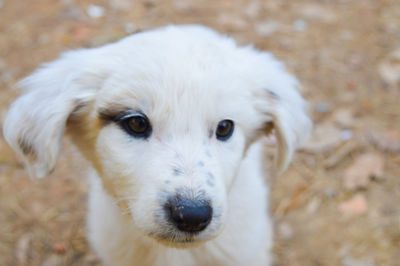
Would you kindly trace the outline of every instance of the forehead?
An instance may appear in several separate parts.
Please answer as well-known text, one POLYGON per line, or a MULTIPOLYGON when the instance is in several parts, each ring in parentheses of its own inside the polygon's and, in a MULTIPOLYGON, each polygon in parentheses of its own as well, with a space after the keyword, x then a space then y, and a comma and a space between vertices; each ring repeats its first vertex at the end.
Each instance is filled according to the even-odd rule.
POLYGON ((121 106, 125 108, 136 109, 154 117, 163 118, 167 116, 176 118, 178 116, 183 119, 190 118, 222 119, 227 118, 238 119, 251 112, 250 107, 251 90, 255 87, 254 71, 250 70, 251 61, 257 57, 246 48, 238 48, 232 40, 219 36, 212 32, 204 31, 175 31, 173 29, 161 32, 152 32, 127 38, 121 42, 106 48, 105 52, 112 56, 107 59, 114 62, 114 66, 105 81, 97 96, 96 102, 97 108, 105 109, 115 106, 121 106))
POLYGON ((114 106, 122 106, 129 109, 136 109, 156 117, 161 117, 166 114, 183 117, 218 117, 222 118, 236 116, 244 104, 249 97, 250 92, 246 87, 250 85, 236 73, 223 69, 216 70, 216 64, 209 69, 205 69, 200 66, 192 59, 190 63, 182 61, 182 64, 171 63, 156 59, 152 63, 157 63, 157 67, 133 67, 120 69, 111 74, 104 84, 98 95, 97 102, 98 108, 108 108, 114 106))

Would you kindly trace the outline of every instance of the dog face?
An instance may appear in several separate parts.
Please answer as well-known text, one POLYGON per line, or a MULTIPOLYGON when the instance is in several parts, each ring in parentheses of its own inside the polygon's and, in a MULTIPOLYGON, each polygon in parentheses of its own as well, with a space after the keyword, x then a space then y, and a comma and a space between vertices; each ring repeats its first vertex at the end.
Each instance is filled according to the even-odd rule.
POLYGON ((54 168, 60 147, 60 142, 65 128, 87 159, 91 162, 101 178, 105 189, 119 204, 122 213, 130 215, 133 224, 146 234, 168 245, 184 247, 216 237, 227 219, 229 192, 250 144, 274 128, 278 142, 277 157, 278 167, 283 170, 290 161, 295 146, 308 134, 310 122, 305 112, 305 103, 296 91, 297 81, 285 71, 284 67, 268 53, 261 53, 249 47, 239 48, 232 40, 200 26, 179 26, 164 28, 134 35, 116 43, 93 49, 70 52, 29 76, 20 85, 28 90, 12 106, 5 122, 4 134, 8 142, 25 160, 32 176, 43 177, 54 168))
MULTIPOLYGON (((236 104, 244 103, 242 99, 246 95, 236 95, 232 97, 226 97, 233 86, 241 85, 228 84, 214 85, 219 77, 199 74, 199 69, 194 69, 189 72, 194 73, 192 77, 179 78, 180 72, 176 69, 170 73, 143 80, 139 79, 148 72, 139 69, 134 72, 110 78, 110 83, 104 85, 104 95, 97 99, 95 108, 99 122, 103 125, 98 134, 95 153, 100 155, 97 159, 102 168, 102 177, 110 183, 117 198, 134 197, 128 200, 128 208, 136 224, 146 232, 162 240, 182 242, 205 239, 215 236, 223 223, 226 211, 227 193, 240 164, 246 144, 245 127, 242 126, 246 121, 248 111, 237 108, 236 104), (194 215, 200 215, 198 223, 181 224, 172 218, 175 208, 191 208, 187 204, 196 206, 194 215), (125 87, 118 87, 122 80, 125 87), (183 230, 175 230, 178 226, 183 230)), ((166 70, 171 66, 165 65, 166 70)))

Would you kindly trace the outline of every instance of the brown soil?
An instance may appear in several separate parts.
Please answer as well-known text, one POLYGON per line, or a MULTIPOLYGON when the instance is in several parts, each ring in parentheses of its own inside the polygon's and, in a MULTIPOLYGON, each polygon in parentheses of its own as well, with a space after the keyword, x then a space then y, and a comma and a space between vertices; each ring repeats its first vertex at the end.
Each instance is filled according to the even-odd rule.
MULTIPOLYGON (((82 47, 93 47, 121 38, 131 31, 137 31, 172 23, 195 23, 204 24, 234 36, 241 44, 254 43, 258 48, 269 50, 286 62, 291 72, 297 75, 305 88, 303 94, 311 104, 316 128, 326 128, 328 124, 340 133, 340 139, 334 134, 323 134, 320 146, 298 152, 289 170, 281 176, 271 178, 272 201, 271 206, 276 225, 276 244, 274 250, 277 265, 386 265, 391 266, 400 265, 400 151, 394 147, 400 142, 400 2, 396 0, 303 0, 295 1, 281 0, 265 1, 225 0, 221 1, 147 0, 134 1, 124 0, 58 0, 36 0, 22 1, 0 0, 0 125, 2 125, 8 106, 19 94, 11 88, 15 82, 35 69, 40 63, 54 59, 62 51, 82 47), (362 188, 346 189, 344 184, 345 172, 362 154, 373 153, 384 160, 384 168, 382 177, 369 180, 362 188), (106 8, 104 16, 99 18, 89 17, 86 10, 92 3, 106 8), (362 198, 364 206, 354 206, 346 211, 341 206, 355 196, 362 198)), ((80 157, 67 139, 64 143, 62 153, 57 169, 48 179, 31 181, 18 159, 0 136, 0 265, 100 265, 85 241, 86 182, 80 157)))

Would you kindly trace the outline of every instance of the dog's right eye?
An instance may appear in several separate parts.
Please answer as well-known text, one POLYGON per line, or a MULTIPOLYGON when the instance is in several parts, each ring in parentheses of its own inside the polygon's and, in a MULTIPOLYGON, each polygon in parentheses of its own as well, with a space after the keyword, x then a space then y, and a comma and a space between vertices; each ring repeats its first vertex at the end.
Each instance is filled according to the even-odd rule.
POLYGON ((227 120, 229 119, 220 121, 217 127, 216 132, 216 136, 218 140, 225 141, 229 139, 232 135, 234 130, 234 122, 231 120, 227 120))
POLYGON ((136 115, 131 115, 123 117, 120 122, 124 130, 131 135, 137 138, 147 138, 150 136, 151 132, 151 126, 149 121, 147 117, 143 114, 134 114, 136 115))

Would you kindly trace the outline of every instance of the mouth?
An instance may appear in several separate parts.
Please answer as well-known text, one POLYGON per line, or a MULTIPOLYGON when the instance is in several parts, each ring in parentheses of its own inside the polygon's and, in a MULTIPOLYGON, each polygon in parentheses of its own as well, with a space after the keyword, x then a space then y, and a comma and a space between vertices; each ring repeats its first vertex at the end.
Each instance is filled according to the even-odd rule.
POLYGON ((146 232, 147 236, 148 236, 164 246, 177 248, 182 249, 195 247, 213 239, 217 237, 222 231, 224 227, 220 220, 221 218, 220 214, 218 214, 213 217, 213 221, 206 229, 202 231, 190 232, 186 232, 178 229, 178 227, 173 223, 167 220, 160 221, 160 219, 156 222, 158 225, 156 230, 146 232))
POLYGON ((170 247, 181 248, 185 248, 192 247, 198 245, 208 240, 204 239, 199 238, 197 233, 186 233, 176 232, 170 231, 172 232, 162 234, 158 233, 149 233, 149 236, 154 239, 158 242, 166 246, 170 247))

